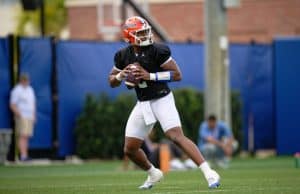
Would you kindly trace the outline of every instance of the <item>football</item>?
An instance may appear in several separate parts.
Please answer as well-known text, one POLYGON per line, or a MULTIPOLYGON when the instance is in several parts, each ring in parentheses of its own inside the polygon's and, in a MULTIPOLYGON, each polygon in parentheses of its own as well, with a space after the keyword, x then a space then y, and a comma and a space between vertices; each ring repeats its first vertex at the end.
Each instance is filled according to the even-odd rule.
POLYGON ((129 86, 134 87, 138 84, 139 84, 141 80, 136 78, 134 74, 133 75, 133 70, 137 68, 139 64, 137 63, 133 63, 135 64, 129 64, 128 66, 130 71, 129 72, 127 75, 125 82, 125 84, 129 86))

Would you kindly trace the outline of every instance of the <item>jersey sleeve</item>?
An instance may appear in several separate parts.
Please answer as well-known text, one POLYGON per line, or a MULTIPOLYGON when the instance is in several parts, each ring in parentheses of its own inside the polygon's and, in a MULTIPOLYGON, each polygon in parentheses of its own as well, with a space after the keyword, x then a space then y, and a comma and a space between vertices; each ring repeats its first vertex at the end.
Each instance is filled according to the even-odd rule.
POLYGON ((167 45, 159 44, 156 47, 156 63, 160 66, 164 64, 169 60, 171 59, 171 52, 170 48, 167 45))
POLYGON ((115 54, 114 59, 114 68, 119 71, 120 71, 124 69, 124 63, 122 59, 121 52, 122 51, 119 51, 115 54))

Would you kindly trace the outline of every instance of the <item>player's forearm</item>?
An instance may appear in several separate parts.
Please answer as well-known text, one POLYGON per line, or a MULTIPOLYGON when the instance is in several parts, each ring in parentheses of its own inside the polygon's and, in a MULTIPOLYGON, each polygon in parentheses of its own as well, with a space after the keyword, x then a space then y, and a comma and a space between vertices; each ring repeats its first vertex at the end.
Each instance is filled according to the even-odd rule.
POLYGON ((180 81, 182 79, 182 75, 180 71, 171 71, 172 78, 170 79, 173 81, 180 81))
POLYGON ((126 68, 123 70, 121 71, 115 70, 114 67, 109 75, 109 81, 110 85, 112 88, 120 86, 121 82, 125 79, 126 79, 128 71, 126 68))
POLYGON ((110 85, 112 88, 120 86, 120 85, 122 81, 123 80, 118 80, 116 77, 116 75, 110 75, 109 77, 109 81, 110 85))
POLYGON ((171 60, 171 61, 163 65, 162 67, 165 71, 166 72, 170 72, 170 81, 180 81, 182 79, 182 75, 180 69, 177 64, 174 60, 171 60))
POLYGON ((167 82, 176 81, 180 81, 182 77, 181 78, 181 73, 177 71, 173 71, 171 70, 169 71, 164 71, 160 72, 152 73, 149 74, 149 80, 161 82, 167 82))

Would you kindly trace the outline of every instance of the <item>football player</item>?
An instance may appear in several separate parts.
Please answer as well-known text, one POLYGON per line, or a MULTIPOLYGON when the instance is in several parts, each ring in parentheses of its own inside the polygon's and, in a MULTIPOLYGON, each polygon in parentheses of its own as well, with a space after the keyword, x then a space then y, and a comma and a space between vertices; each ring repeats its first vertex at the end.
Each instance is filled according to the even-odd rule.
POLYGON ((127 19, 123 27, 123 38, 130 45, 116 52, 114 59, 114 65, 109 76, 109 82, 111 87, 118 87, 123 80, 128 81, 126 76, 132 73, 137 81, 133 86, 137 95, 137 102, 131 113, 127 122, 125 133, 125 139, 124 152, 135 164, 148 173, 147 180, 138 188, 143 189, 149 189, 163 178, 163 173, 152 165, 147 158, 144 153, 140 148, 144 139, 157 121, 159 121, 166 136, 181 148, 199 167, 203 173, 208 183, 209 188, 217 188, 220 184, 220 176, 215 171, 211 169, 209 165, 205 160, 195 144, 183 134, 181 123, 178 112, 175 105, 173 94, 168 86, 168 82, 176 81, 180 81, 182 77, 180 70, 176 62, 171 56, 171 52, 168 46, 163 44, 154 43, 151 27, 146 20, 138 16, 134 16, 127 19), (133 69, 129 67, 133 64, 139 64, 133 69))

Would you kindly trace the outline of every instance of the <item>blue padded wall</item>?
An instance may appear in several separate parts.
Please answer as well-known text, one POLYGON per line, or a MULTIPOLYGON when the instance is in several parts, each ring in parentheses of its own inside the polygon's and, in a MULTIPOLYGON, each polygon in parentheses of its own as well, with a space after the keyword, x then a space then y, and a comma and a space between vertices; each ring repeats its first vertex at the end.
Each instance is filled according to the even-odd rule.
POLYGON ((25 72, 29 74, 32 86, 35 92, 37 103, 37 121, 34 128, 34 134, 30 141, 30 148, 48 149, 52 147, 52 105, 51 82, 52 72, 53 68, 52 59, 52 54, 51 38, 20 38, 19 44, 20 48, 20 72, 25 72))
POLYGON ((9 101, 10 91, 12 83, 11 84, 10 65, 9 59, 11 54, 10 51, 10 47, 13 45, 9 45, 9 41, 8 38, 0 38, 0 130, 3 129, 7 129, 12 127, 11 124, 11 114, 9 108, 9 101))
POLYGON ((300 103, 300 45, 300 38, 296 39, 279 39, 275 41, 275 89, 276 120, 277 136, 276 140, 277 146, 277 154, 293 154, 296 152, 300 152, 300 132, 299 127, 300 103))

